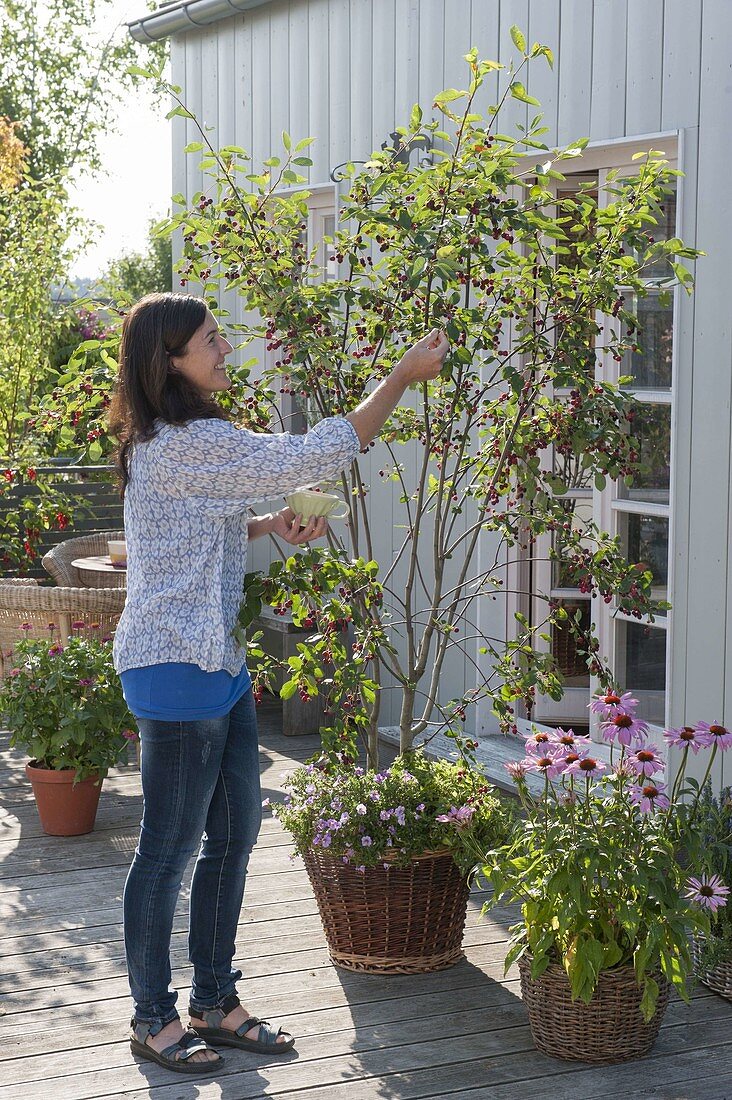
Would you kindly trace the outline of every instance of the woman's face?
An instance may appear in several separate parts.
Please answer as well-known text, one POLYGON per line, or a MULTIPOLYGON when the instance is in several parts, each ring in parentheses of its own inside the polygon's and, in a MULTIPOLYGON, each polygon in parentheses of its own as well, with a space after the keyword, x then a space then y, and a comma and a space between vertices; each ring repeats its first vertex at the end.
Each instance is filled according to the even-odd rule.
POLYGON ((207 397, 215 392, 229 389, 232 384, 224 364, 225 357, 233 350, 231 345, 220 332, 217 322, 208 309, 204 322, 189 340, 185 355, 172 357, 170 361, 174 370, 186 377, 191 384, 207 397))

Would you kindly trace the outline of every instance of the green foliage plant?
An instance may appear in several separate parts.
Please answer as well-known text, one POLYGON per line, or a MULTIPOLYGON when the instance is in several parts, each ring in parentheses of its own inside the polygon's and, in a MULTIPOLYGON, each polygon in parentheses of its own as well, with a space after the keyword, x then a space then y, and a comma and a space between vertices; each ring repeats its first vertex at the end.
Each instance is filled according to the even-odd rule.
POLYGON ((64 643, 34 639, 21 640, 15 648, 15 666, 9 669, 0 692, 0 707, 11 735, 10 745, 27 749, 35 766, 55 770, 75 769, 76 782, 94 774, 102 776, 121 759, 128 744, 137 740, 134 720, 125 703, 120 682, 112 663, 111 639, 98 637, 98 627, 75 622, 73 635, 64 643))
MULTIPOLYGON (((538 978, 552 962, 561 965, 567 973, 573 999, 590 1002, 602 972, 630 965, 643 992, 641 1011, 647 1021, 654 1013, 659 990, 657 978, 660 973, 688 1000, 687 979, 692 970, 689 935, 695 932, 709 938, 710 918, 720 927, 729 926, 724 888, 717 872, 729 872, 729 807, 701 797, 703 785, 686 775, 689 739, 672 789, 656 778, 663 765, 655 746, 646 743, 647 725, 634 717, 635 702, 627 693, 620 708, 618 694, 605 697, 613 701, 600 728, 611 745, 611 766, 603 765, 589 740, 562 730, 535 733, 526 740, 526 760, 506 767, 513 776, 525 814, 507 841, 483 856, 483 874, 494 891, 483 911, 501 904, 520 904, 521 920, 513 927, 505 962, 506 970, 524 954, 531 960, 531 977, 538 978), (542 777, 540 794, 529 789, 527 775, 542 777), (717 828, 726 814, 726 834, 717 828)), ((724 729, 718 745, 700 728, 690 731, 696 738, 694 751, 708 752, 707 776, 718 748, 732 743, 732 736, 724 729)), ((664 735, 669 744, 678 744, 681 731, 671 730, 664 735)))
POLYGON ((274 813, 292 835, 299 855, 314 847, 328 852, 332 856, 362 870, 386 862, 402 866, 421 853, 449 848, 460 869, 468 875, 475 862, 474 853, 506 838, 513 807, 500 799, 476 769, 444 760, 431 760, 418 749, 379 772, 359 767, 334 772, 327 757, 296 770, 287 782, 285 801, 272 806, 274 813))
MULTIPOLYGON (((710 863, 715 869, 724 885, 732 892, 732 786, 724 787, 715 798, 709 784, 703 788, 698 807, 698 824, 702 837, 702 846, 708 854, 710 863)), ((718 908, 711 918, 709 934, 700 944, 698 973, 707 971, 722 963, 732 966, 732 905, 727 904, 718 908)))
MULTIPOLYGON (((284 152, 255 168, 241 147, 215 148, 181 98, 181 90, 148 71, 174 98, 170 115, 187 118, 200 134, 186 149, 199 159, 206 186, 189 202, 178 194, 168 230, 183 237, 180 280, 214 299, 221 290, 236 291, 248 321, 238 328, 243 349, 263 340, 274 359, 254 373, 254 356, 234 374, 250 424, 279 426, 281 394, 295 399, 308 422, 348 413, 394 365, 406 346, 434 326, 446 331, 452 346, 440 378, 407 395, 383 430, 382 482, 392 482, 395 527, 403 536, 391 561, 376 563, 368 476, 358 459, 338 486, 349 507, 345 539, 331 533, 328 544, 340 584, 320 590, 297 565, 276 563, 268 589, 280 606, 319 628, 300 644, 282 691, 312 694, 327 680, 332 718, 326 737, 330 748, 353 758, 364 733, 371 766, 377 767, 379 706, 387 675, 399 694, 400 751, 410 751, 416 736, 440 731, 459 738, 469 707, 487 696, 505 729, 514 726, 516 704, 531 706, 538 691, 559 698, 563 679, 539 640, 558 623, 578 634, 592 675, 607 680, 595 637, 543 594, 545 613, 531 623, 520 614, 508 643, 481 634, 475 621, 476 604, 503 592, 502 561, 527 549, 545 532, 556 536, 555 550, 585 590, 636 614, 651 613, 651 574, 624 561, 618 542, 592 524, 577 530, 566 491, 633 474, 640 452, 632 431, 633 401, 625 390, 595 377, 596 356, 608 354, 619 361, 636 340, 637 320, 624 306, 618 287, 645 295, 644 271, 653 261, 668 260, 667 288, 692 278, 679 260, 697 255, 679 240, 654 240, 659 212, 677 173, 653 149, 639 159, 632 179, 609 176, 607 205, 598 204, 590 185, 567 197, 556 197, 566 164, 580 170, 585 140, 549 150, 539 112, 512 136, 501 131, 500 116, 509 99, 536 106, 521 77, 528 63, 554 63, 548 46, 527 46, 514 28, 518 58, 507 67, 468 52, 465 88, 442 91, 433 101, 440 120, 428 121, 416 105, 395 149, 378 150, 360 167, 347 165, 338 230, 327 244, 338 270, 332 279, 306 244, 308 145, 283 133, 284 152), (446 657, 458 649, 476 672, 476 685, 452 700, 439 693, 446 657), (498 71, 500 96, 482 115, 475 106, 481 86, 498 71), (345 644, 357 658, 365 691, 358 692, 346 670, 345 644), (418 163, 408 153, 428 136, 432 154, 418 163), (342 672, 341 682, 325 674, 328 652, 342 672), (489 560, 478 560, 480 538, 491 540, 489 560), (344 617, 355 636, 328 626, 344 617), (603 344, 602 315, 614 321, 603 344), (285 590, 296 575, 304 587, 285 590)), ((256 603, 250 591, 243 602, 240 627, 247 626, 256 603)))

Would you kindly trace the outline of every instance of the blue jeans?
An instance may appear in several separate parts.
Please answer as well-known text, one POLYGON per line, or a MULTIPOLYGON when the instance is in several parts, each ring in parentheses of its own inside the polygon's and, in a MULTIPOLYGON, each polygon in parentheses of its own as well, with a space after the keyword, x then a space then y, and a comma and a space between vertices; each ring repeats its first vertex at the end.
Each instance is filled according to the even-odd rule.
POLYGON ((197 1008, 213 1008, 232 992, 242 972, 232 969, 236 930, 242 903, 248 861, 261 824, 261 799, 255 703, 250 689, 226 716, 194 721, 140 720, 142 786, 144 802, 140 838, 124 889, 124 930, 127 965, 136 1019, 164 1025, 177 1017, 175 990, 171 990, 170 943, 174 914, 186 864, 200 844, 191 885, 189 928, 189 957, 193 967, 191 1004, 197 1008))

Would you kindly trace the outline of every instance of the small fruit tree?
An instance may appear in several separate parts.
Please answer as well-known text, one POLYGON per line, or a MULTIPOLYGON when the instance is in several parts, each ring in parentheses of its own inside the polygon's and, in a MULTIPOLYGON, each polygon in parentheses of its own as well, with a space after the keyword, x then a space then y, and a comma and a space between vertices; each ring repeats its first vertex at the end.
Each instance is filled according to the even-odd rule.
MULTIPOLYGON (((251 381, 252 360, 239 371, 243 409, 253 425, 277 422, 281 392, 293 394, 310 421, 348 412, 397 361, 405 346, 434 327, 446 330, 452 345, 442 376, 397 408, 383 432, 383 477, 392 480, 404 537, 392 562, 374 562, 369 490, 358 460, 342 478, 342 491, 349 505, 348 539, 274 563, 269 577, 249 577, 241 624, 250 622, 263 598, 314 629, 290 661, 283 693, 328 691, 332 716, 325 747, 350 755, 361 733, 375 762, 380 689, 385 670, 401 691, 400 735, 402 751, 425 729, 459 732, 468 706, 488 694, 501 721, 510 728, 517 699, 531 705, 536 691, 559 697, 562 677, 536 638, 568 615, 548 599, 541 622, 517 616, 515 638, 483 640, 473 688, 447 701, 438 690, 447 652, 462 646, 474 666, 474 604, 500 591, 504 552, 528 549, 544 532, 554 532, 554 550, 585 590, 639 613, 650 611, 650 572, 627 564, 616 541, 591 524, 578 529, 564 494, 574 485, 632 476, 639 455, 632 431, 632 399, 621 388, 596 379, 595 357, 608 353, 618 359, 636 342, 636 318, 625 309, 618 286, 643 296, 645 266, 668 258, 668 284, 691 281, 678 259, 697 255, 679 240, 655 241, 652 234, 674 173, 660 154, 650 151, 638 163, 634 178, 609 181, 610 202, 601 206, 589 185, 558 198, 564 164, 580 165, 584 140, 550 151, 539 114, 513 137, 500 132, 501 109, 510 97, 537 106, 520 79, 530 61, 553 64, 549 47, 527 45, 517 27, 511 32, 520 57, 509 68, 466 54, 466 88, 441 91, 433 101, 442 121, 426 121, 417 105, 399 135, 399 147, 377 152, 359 169, 351 165, 337 232, 329 244, 339 275, 326 280, 305 240, 307 146, 283 134, 284 154, 253 170, 242 148, 213 149, 204 130, 187 151, 201 157, 208 186, 171 216, 169 230, 184 235, 181 281, 214 297, 218 289, 237 290, 245 310, 262 321, 241 327, 242 346, 263 337, 277 360, 251 381), (492 70, 501 70, 504 93, 484 118, 475 109, 476 93, 492 70), (404 153, 427 134, 433 145, 432 163, 411 164, 404 153), (484 531, 499 545, 494 564, 480 568, 476 551, 484 531), (416 474, 409 476, 398 451, 417 448, 416 474), (604 347, 601 315, 616 318, 604 347)), ((573 620, 563 626, 579 633, 590 669, 603 682, 609 678, 593 635, 573 620)), ((174 114, 193 118, 173 86, 174 114)))

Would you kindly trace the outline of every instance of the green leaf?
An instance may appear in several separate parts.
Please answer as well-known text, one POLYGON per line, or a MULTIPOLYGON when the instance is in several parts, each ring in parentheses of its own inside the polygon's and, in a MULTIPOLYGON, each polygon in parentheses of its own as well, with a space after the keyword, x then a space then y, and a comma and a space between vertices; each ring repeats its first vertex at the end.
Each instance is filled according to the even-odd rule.
POLYGON ((204 146, 202 142, 192 142, 184 147, 184 153, 191 153, 200 151, 204 149, 204 146))
POLYGON ((446 89, 435 96, 434 103, 439 106, 454 101, 467 95, 467 92, 455 89, 446 89))
POLYGON ((193 119, 196 117, 182 105, 178 104, 166 114, 165 118, 169 120, 175 117, 181 117, 189 119, 193 119))
POLYGON ((410 129, 415 132, 419 130, 421 126, 423 117, 423 113, 419 104, 415 104, 412 109, 410 117, 410 129))
POLYGON ((523 53, 526 51, 526 41, 525 37, 517 25, 513 24, 510 29, 510 34, 513 42, 517 49, 523 53))
POLYGON ((282 700, 288 700, 296 693, 298 686, 297 680, 289 680, 282 684, 280 691, 280 696, 282 700))
POLYGON ((529 95, 524 85, 519 81, 514 81, 510 86, 511 95, 516 99, 522 102, 536 106, 541 106, 540 101, 529 95))
POLYGON ((292 148, 292 141, 288 131, 282 130, 282 140, 284 148, 289 152, 292 148))

